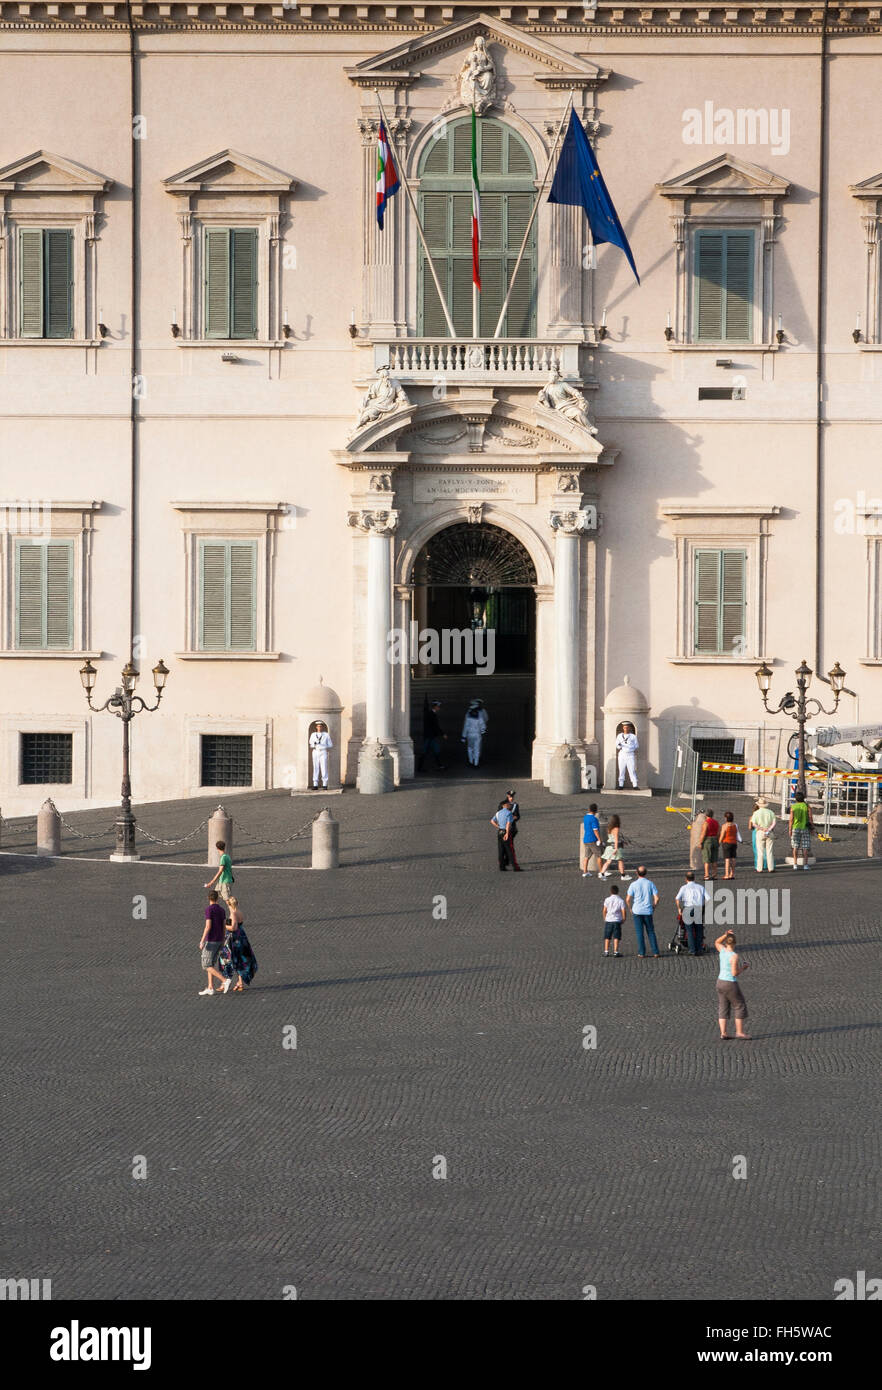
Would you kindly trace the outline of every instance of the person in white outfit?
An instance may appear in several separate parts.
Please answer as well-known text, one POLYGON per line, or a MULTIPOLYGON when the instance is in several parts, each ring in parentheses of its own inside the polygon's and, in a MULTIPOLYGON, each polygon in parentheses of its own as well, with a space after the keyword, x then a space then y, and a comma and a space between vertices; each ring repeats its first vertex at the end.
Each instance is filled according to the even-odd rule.
POLYGON ((312 751, 313 785, 317 788, 328 788, 329 751, 333 746, 333 742, 324 722, 319 720, 316 724, 315 731, 310 735, 309 744, 312 751))
POLYGON ((624 722, 622 726, 622 730, 617 736, 615 745, 617 753, 618 771, 618 788, 623 790, 625 783, 625 773, 629 776, 633 789, 638 789, 636 762, 636 754, 640 746, 632 723, 624 722))
POLYGON ((488 723, 488 716, 481 700, 473 699, 470 704, 465 717, 462 732, 461 741, 466 743, 468 760, 471 766, 478 767, 480 761, 482 742, 488 723))

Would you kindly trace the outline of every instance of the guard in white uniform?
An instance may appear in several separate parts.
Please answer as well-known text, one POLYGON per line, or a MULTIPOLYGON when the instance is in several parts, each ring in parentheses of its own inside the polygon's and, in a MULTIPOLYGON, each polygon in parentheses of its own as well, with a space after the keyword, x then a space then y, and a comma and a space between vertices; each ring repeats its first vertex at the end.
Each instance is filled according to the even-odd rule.
POLYGON ((328 752, 333 746, 333 742, 325 724, 321 721, 317 721, 315 731, 310 735, 309 744, 312 751, 313 782, 316 788, 320 787, 328 788, 328 752))
POLYGON ((618 771, 618 788, 624 789, 626 771, 630 779, 633 789, 638 789, 636 764, 636 754, 639 747, 639 743, 632 724, 625 722, 622 727, 622 732, 617 735, 615 746, 617 751, 618 771))
POLYGON ((489 720, 482 701, 476 699, 471 701, 464 720, 461 741, 466 743, 469 764, 474 767, 478 767, 480 760, 482 742, 489 720))

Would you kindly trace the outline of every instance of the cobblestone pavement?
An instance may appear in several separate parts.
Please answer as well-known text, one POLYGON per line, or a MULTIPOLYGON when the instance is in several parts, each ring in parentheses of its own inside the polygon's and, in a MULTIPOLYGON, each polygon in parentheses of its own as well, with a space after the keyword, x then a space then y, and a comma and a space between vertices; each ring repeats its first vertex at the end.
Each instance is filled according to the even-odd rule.
MULTIPOLYGON (((754 1041, 723 1045, 716 1041, 714 963, 708 958, 637 959, 629 922, 621 960, 602 960, 599 906, 606 888, 574 867, 580 801, 553 797, 531 782, 520 784, 522 875, 498 874, 490 818, 502 790, 477 772, 473 781, 428 781, 386 797, 249 794, 226 802, 254 844, 235 844, 236 886, 261 969, 244 996, 198 997, 205 837, 137 865, 0 855, 5 955, 1 1265, 9 1275, 52 1278, 53 1298, 279 1298, 288 1284, 303 1298, 579 1299, 589 1283, 601 1299, 832 1299, 835 1280, 878 1269, 879 865, 865 860, 865 832, 836 831, 816 870, 759 878, 743 865, 734 886, 790 890, 790 933, 755 925, 742 930, 752 967, 745 982, 754 1041), (309 839, 271 847, 327 803, 341 822, 342 870, 308 873, 309 839), (132 1178, 137 1155, 146 1159, 147 1179, 132 1178), (746 1161, 746 1180, 731 1177, 738 1155, 746 1161), (297 1049, 282 1045, 293 1024, 297 1049)), ((662 893, 659 941, 668 944, 687 831, 663 800, 595 795, 605 810, 621 810, 630 858, 646 862, 662 893)), ((144 825, 170 839, 189 831, 213 809, 217 799, 143 808, 144 825)), ((109 825, 107 812, 68 817, 81 831, 109 825)), ((107 855, 110 838, 83 843, 85 855, 107 855)), ((3 851, 27 838, 5 825, 3 851)))

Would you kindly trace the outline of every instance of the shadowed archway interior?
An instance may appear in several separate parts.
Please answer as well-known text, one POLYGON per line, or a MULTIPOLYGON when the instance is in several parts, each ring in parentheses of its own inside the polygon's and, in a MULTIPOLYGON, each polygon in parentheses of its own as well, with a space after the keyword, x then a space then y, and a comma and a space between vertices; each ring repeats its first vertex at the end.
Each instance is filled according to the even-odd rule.
POLYGON ((441 700, 440 724, 448 736, 443 755, 451 768, 467 768, 459 740, 466 709, 473 698, 483 700, 489 719, 482 763, 512 777, 527 772, 535 725, 536 569, 528 552, 517 538, 498 525, 462 522, 440 530, 424 545, 413 566, 413 616, 419 636, 411 651, 411 728, 417 752, 422 748, 424 711, 431 700, 441 700), (445 640, 445 634, 461 634, 457 639, 445 640))

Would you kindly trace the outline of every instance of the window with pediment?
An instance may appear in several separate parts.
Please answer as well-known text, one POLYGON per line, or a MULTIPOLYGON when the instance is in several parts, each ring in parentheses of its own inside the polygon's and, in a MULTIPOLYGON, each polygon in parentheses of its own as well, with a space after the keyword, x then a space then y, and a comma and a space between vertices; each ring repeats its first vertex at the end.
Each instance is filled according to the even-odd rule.
MULTIPOLYGON (((480 301, 480 337, 493 337, 533 206, 535 195, 535 166, 531 152, 520 135, 500 120, 485 118, 477 123, 477 160, 480 189, 481 227, 480 265, 482 282, 480 301)), ((435 268, 446 297, 457 333, 465 338, 472 335, 472 270, 471 117, 465 116, 446 123, 424 151, 420 164, 420 212, 435 268)), ((514 284, 502 331, 502 337, 533 337, 536 332, 536 293, 537 269, 535 223, 514 284)), ((446 320, 421 246, 418 263, 418 332, 422 337, 446 336, 446 320)))

